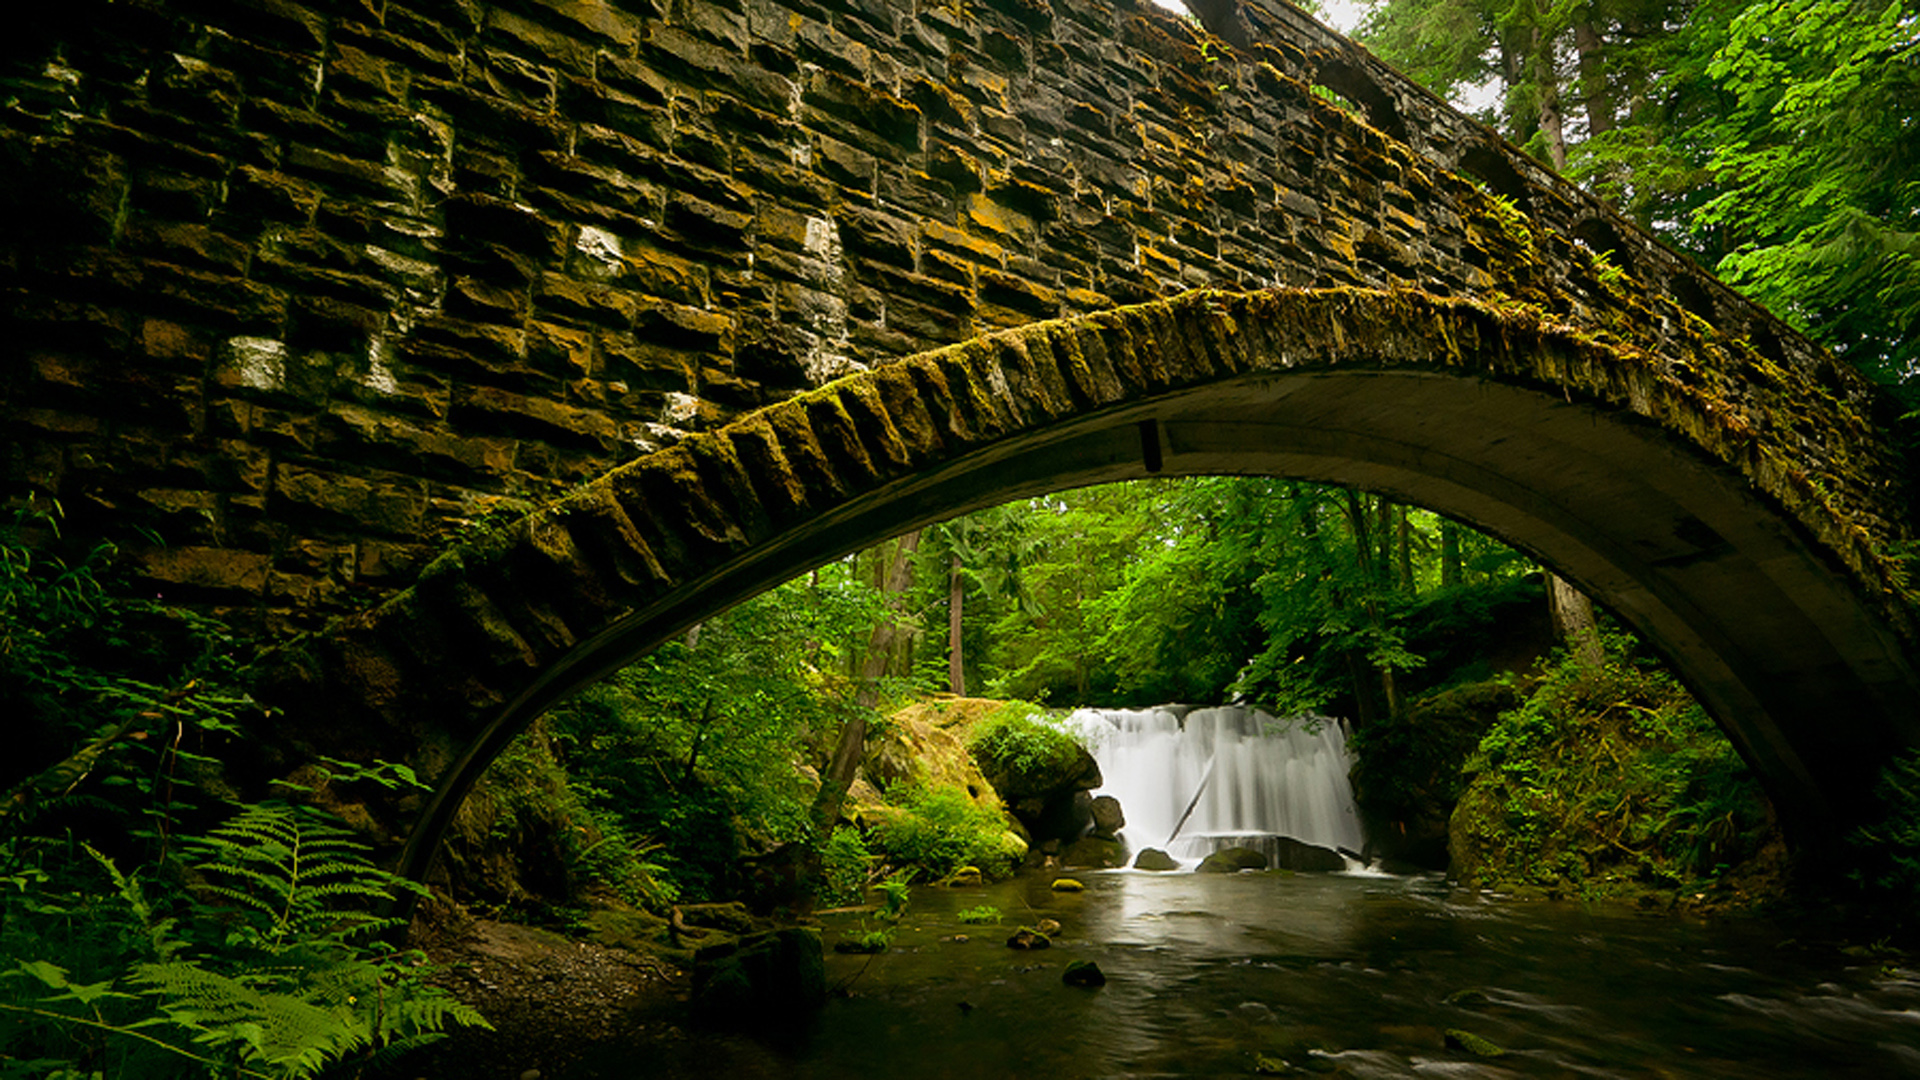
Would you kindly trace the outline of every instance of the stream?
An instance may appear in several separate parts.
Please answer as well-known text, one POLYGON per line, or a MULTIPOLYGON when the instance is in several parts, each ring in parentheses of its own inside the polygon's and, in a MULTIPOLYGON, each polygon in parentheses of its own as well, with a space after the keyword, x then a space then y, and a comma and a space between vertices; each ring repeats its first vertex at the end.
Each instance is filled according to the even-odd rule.
MULTIPOLYGON (((1357 1077, 1885 1077, 1920 1074, 1920 972, 1796 945, 1788 928, 1753 918, 1705 920, 1575 904, 1495 901, 1430 877, 1265 873, 1218 875, 1113 871, 1078 874, 1084 893, 1054 893, 1050 876, 1028 876, 979 888, 918 888, 888 951, 873 957, 828 953, 828 980, 841 991, 805 1027, 774 1039, 692 1032, 670 1047, 626 1047, 584 1075, 845 1078, 1063 1078, 1252 1075, 1260 1064, 1357 1077), (1044 917, 1064 924, 1052 949, 1026 952, 1004 944, 1015 927, 1044 917), (1064 986, 1061 971, 1072 960, 1094 960, 1109 980, 1098 990, 1064 986), (1486 1059, 1447 1045, 1446 1030, 1463 1029, 1506 1050, 1486 1059), (985 904, 1007 913, 999 925, 963 925, 956 912, 985 904)), ((861 931, 862 915, 827 915, 827 943, 861 931)))

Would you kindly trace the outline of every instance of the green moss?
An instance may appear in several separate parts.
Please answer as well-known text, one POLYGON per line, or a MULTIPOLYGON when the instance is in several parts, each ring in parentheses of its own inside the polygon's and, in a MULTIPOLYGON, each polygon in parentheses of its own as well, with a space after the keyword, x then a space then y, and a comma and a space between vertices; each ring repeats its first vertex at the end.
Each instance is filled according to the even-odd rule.
POLYGON ((1459 1049, 1478 1057, 1489 1058, 1497 1058, 1505 1056, 1506 1051, 1489 1040, 1471 1032, 1460 1029, 1447 1029, 1445 1033, 1446 1044, 1451 1048, 1459 1049))

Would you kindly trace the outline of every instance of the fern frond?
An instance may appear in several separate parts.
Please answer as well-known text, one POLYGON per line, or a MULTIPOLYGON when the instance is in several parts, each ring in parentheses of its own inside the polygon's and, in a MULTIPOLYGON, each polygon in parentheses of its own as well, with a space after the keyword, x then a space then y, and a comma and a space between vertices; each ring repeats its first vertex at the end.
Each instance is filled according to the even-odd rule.
POLYGON ((174 1024, 190 1032, 194 1042, 214 1048, 236 1048, 244 1061, 305 1075, 367 1043, 373 1035, 369 1027, 345 1002, 335 1005, 308 1000, 304 995, 256 986, 251 978, 238 978, 205 969, 192 961, 136 965, 130 981, 147 988, 160 1012, 174 1024))

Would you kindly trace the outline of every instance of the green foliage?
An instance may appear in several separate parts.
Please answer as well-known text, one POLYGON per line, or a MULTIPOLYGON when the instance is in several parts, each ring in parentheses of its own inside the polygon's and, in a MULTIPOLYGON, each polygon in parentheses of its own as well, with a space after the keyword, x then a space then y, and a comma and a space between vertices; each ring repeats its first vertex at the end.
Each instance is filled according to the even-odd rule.
POLYGON ((1049 777, 1056 777, 1071 769, 1082 751, 1072 735, 1048 721, 1043 710, 1027 702, 1009 701, 985 717, 975 725, 969 737, 969 750, 987 775, 1013 779, 1013 788, 1032 787, 1049 777))
MULTIPOLYGON (((17 511, 0 536, 0 692, 10 703, 15 749, 5 768, 38 770, 15 778, 0 809, 0 956, 0 1077, 309 1077, 345 1060, 363 1061, 429 1040, 450 1024, 484 1023, 477 1013, 425 983, 421 955, 393 950, 374 936, 392 922, 372 913, 414 886, 376 868, 352 833, 316 811, 275 802, 228 807, 226 820, 207 829, 209 794, 221 791, 218 753, 244 737, 240 719, 250 705, 237 674, 245 658, 218 622, 115 595, 109 546, 69 559, 61 555, 56 511, 17 511)), ((410 784, 413 777, 401 766, 324 763, 339 783, 410 784)))
POLYGON ((1910 4, 1828 0, 1787 0, 1732 9, 1706 72, 1729 98, 1730 109, 1713 126, 1712 170, 1721 194, 1695 212, 1693 228, 1723 232, 1735 242, 1716 267, 1721 275, 1866 371, 1894 384, 1912 377, 1920 362, 1920 179, 1920 129, 1915 122, 1915 102, 1920 102, 1920 25, 1910 4))
MULTIPOLYGON (((1492 98, 1479 87, 1499 90, 1499 104, 1480 116, 1545 162, 1566 158, 1568 171, 1624 212, 1910 401, 1920 398, 1911 382, 1920 363, 1920 166, 1920 131, 1913 102, 1920 101, 1920 20, 1902 0, 1790 0, 1762 5, 1739 0, 1600 0, 1579 4, 1500 3, 1493 0, 1390 0, 1374 7, 1359 35, 1377 53, 1442 96, 1492 98)), ((1596 271, 1613 288, 1617 272, 1602 264, 1596 271)))
POLYGON ((956 917, 961 923, 982 925, 999 923, 1003 917, 1002 911, 994 905, 979 905, 979 906, 963 909, 956 913, 956 917))
POLYGON ((1369 816, 1370 834, 1410 822, 1446 822, 1469 783, 1462 769, 1500 713, 1512 710, 1521 700, 1515 681, 1509 677, 1453 686, 1416 700, 1405 718, 1381 721, 1354 729, 1347 744, 1355 762, 1352 777, 1356 798, 1369 816))
POLYGON ((855 709, 851 681, 838 671, 882 611, 873 590, 832 566, 743 603, 553 711, 547 723, 559 799, 570 803, 569 815, 596 839, 580 849, 595 877, 617 884, 630 901, 656 908, 669 900, 721 900, 743 886, 736 869, 742 856, 787 842, 812 840, 808 811, 816 788, 795 769, 795 754, 826 746, 855 709))
POLYGON ((14 1076, 7 1059, 32 1059, 38 1068, 89 1062, 96 1075, 153 1077, 203 1075, 291 1078, 316 1076, 336 1062, 390 1055, 432 1040, 449 1024, 485 1024, 478 1013, 425 981, 424 956, 391 948, 375 936, 395 923, 369 910, 418 887, 374 866, 351 833, 312 809, 265 802, 240 808, 225 825, 178 840, 185 864, 157 863, 150 884, 91 847, 15 834, 0 843, 0 929, 0 949, 18 960, 0 975, 0 1076, 14 1076))
POLYGON ((856 935, 836 942, 834 951, 855 954, 877 954, 885 951, 889 948, 892 937, 892 929, 866 929, 856 935))
POLYGON ((962 788, 914 785, 889 791, 889 798, 905 812, 886 816, 874 829, 871 844, 888 861, 898 866, 916 868, 935 878, 947 876, 962 866, 975 866, 988 876, 1001 876, 1010 872, 1019 852, 1008 842, 1001 814, 975 804, 962 788))
POLYGON ((1859 827, 1846 838, 1854 866, 1849 875, 1853 883, 1886 910, 1897 913, 1898 920, 1910 926, 1915 911, 1920 909, 1920 750, 1909 750, 1885 763, 1872 795, 1878 812, 1874 821, 1859 827))
POLYGON ((0 821, 57 832, 62 823, 84 818, 95 829, 115 827, 138 839, 161 837, 172 816, 190 811, 191 778, 218 772, 217 752, 239 733, 235 717, 251 706, 235 674, 244 658, 227 628, 215 620, 111 593, 113 546, 102 544, 74 554, 61 538, 59 507, 14 509, 0 528, 0 701, 6 701, 13 749, 0 764, 0 821))
POLYGON ((828 905, 854 904, 861 901, 871 876, 875 857, 869 850, 859 830, 848 826, 836 827, 822 849, 822 883, 819 900, 828 905))
POLYGON ((1596 670, 1566 656, 1553 666, 1518 708, 1501 714, 1464 768, 1471 782, 1452 819, 1456 869, 1486 884, 1554 887, 1588 896, 1627 895, 1652 887, 1702 892, 1716 885, 1729 869, 1754 858, 1773 836, 1769 807, 1745 765, 1723 735, 1665 668, 1624 635, 1608 634, 1606 663, 1596 670))
MULTIPOLYGON (((1408 644, 1419 632, 1421 599, 1440 586, 1466 593, 1497 587, 1533 569, 1522 555, 1435 515, 1346 489, 1258 478, 1216 477, 1117 484, 1065 492, 998 509, 990 520, 957 519, 924 548, 935 553, 921 607, 947 603, 947 574, 931 572, 959 553, 970 577, 963 623, 968 662, 993 695, 1040 701, 1137 705, 1246 696, 1287 714, 1378 694, 1382 671, 1401 676, 1420 668, 1426 656, 1408 644)), ((944 664, 944 638, 926 668, 944 664)))
POLYGON ((911 895, 909 880, 913 872, 909 869, 896 872, 876 883, 876 888, 882 893, 882 906, 876 916, 885 922, 897 923, 904 915, 910 903, 911 895))

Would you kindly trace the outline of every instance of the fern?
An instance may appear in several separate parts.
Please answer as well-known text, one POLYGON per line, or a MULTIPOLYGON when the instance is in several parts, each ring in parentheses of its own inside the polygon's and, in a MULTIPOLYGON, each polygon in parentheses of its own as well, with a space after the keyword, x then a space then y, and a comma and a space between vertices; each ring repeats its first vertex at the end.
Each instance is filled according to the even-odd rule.
POLYGON ((396 889, 421 891, 418 885, 379 870, 366 859, 369 848, 346 829, 331 824, 317 814, 276 802, 247 806, 236 818, 183 846, 195 869, 209 878, 201 890, 235 905, 243 921, 229 936, 229 944, 248 944, 274 953, 296 942, 349 943, 396 924, 354 905, 372 906, 392 901, 396 889))
MULTIPOLYGON (((91 848, 84 848, 112 884, 110 912, 87 900, 46 909, 68 919, 86 910, 93 924, 130 923, 121 940, 148 958, 93 982, 48 959, 22 960, 0 976, 2 986, 38 988, 35 996, 14 1005, 0 1000, 0 1013, 72 1031, 78 1028, 133 1050, 123 1075, 168 1075, 185 1061, 222 1075, 289 1080, 311 1077, 352 1056, 422 1045, 452 1024, 486 1026, 480 1013, 423 981, 424 955, 393 950, 372 937, 396 922, 368 910, 415 886, 373 865, 351 833, 312 810, 271 803, 244 807, 230 822, 181 843, 203 881, 189 901, 195 918, 184 923, 159 913, 140 881, 91 848), (175 935, 177 928, 225 923, 222 939, 199 948, 175 935)), ((30 878, 23 872, 8 880, 24 888, 30 878)))

